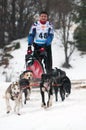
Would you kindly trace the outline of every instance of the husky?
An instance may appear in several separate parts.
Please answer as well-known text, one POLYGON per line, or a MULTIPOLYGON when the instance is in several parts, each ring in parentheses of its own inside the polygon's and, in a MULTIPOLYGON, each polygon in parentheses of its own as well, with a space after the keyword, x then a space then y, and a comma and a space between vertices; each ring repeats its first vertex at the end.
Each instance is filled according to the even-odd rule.
POLYGON ((12 108, 11 109, 10 99, 15 102, 14 111, 15 113, 16 111, 16 114, 20 115, 20 109, 22 102, 22 92, 18 82, 14 82, 10 84, 5 93, 6 106, 7 112, 7 113, 11 113, 10 112, 12 108))

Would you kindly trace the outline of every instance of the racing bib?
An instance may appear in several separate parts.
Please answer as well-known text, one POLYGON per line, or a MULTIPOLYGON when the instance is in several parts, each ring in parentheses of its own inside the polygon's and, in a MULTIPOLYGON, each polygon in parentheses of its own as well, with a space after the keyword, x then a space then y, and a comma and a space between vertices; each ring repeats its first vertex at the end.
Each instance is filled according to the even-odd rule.
POLYGON ((45 44, 48 34, 49 24, 48 23, 44 24, 44 25, 39 22, 38 23, 36 27, 36 35, 34 39, 34 42, 38 44, 45 44))

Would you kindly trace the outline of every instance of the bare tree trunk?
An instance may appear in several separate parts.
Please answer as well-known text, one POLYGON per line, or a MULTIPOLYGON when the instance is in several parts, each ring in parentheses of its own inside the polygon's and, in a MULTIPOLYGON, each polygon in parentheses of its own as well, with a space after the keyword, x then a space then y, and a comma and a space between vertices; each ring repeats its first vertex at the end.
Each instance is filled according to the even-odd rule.
POLYGON ((70 25, 70 18, 68 22, 67 20, 67 17, 64 13, 62 16, 63 16, 62 21, 63 35, 63 41, 64 49, 65 57, 65 61, 63 65, 63 67, 69 68, 70 67, 69 60, 70 57, 68 56, 71 54, 68 54, 68 41, 69 37, 70 25))
POLYGON ((12 1, 12 9, 11 22, 11 30, 12 28, 11 32, 13 32, 11 34, 12 40, 15 40, 16 34, 15 35, 16 31, 15 24, 16 20, 15 15, 16 15, 15 2, 17 1, 13 0, 12 1))

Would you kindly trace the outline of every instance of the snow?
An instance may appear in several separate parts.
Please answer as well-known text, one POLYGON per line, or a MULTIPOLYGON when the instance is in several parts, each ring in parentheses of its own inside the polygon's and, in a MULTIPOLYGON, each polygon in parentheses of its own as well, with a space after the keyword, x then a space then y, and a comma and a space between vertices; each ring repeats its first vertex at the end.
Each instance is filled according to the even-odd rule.
MULTIPOLYGON (((21 44, 21 49, 13 51, 13 52, 10 53, 14 56, 14 58, 10 60, 10 63, 8 68, 7 69, 3 69, 3 67, 0 67, 0 78, 1 76, 0 83, 0 130, 18 130, 18 129, 22 130, 26 129, 27 130, 86 130, 86 89, 84 88, 80 88, 79 89, 80 85, 76 88, 73 84, 72 87, 72 91, 69 97, 67 97, 63 103, 60 98, 59 96, 59 102, 55 102, 55 98, 53 94, 53 106, 47 109, 41 108, 41 96, 39 91, 39 87, 38 89, 32 89, 31 97, 30 102, 29 100, 25 106, 24 104, 22 108, 21 106, 21 115, 19 116, 14 113, 13 110, 8 114, 6 114, 6 108, 4 96, 6 88, 9 86, 10 82, 5 82, 5 74, 9 74, 8 75, 11 79, 11 81, 17 80, 20 73, 25 70, 25 56, 27 49, 27 38, 24 39, 18 40, 21 44), (2 75, 3 72, 7 72, 6 73, 2 75)), ((64 61, 64 53, 61 41, 57 40, 57 39, 55 36, 52 47, 53 55, 53 67, 57 67, 62 69, 66 71, 67 74, 71 80, 78 80, 85 79, 86 82, 86 68, 85 70, 86 64, 86 55, 80 55, 80 52, 76 49, 71 58, 70 64, 72 65, 72 68, 68 69, 65 69, 61 67, 61 66, 64 61)), ((11 104, 13 108, 14 102, 11 101, 11 104)))
POLYGON ((63 130, 77 130, 75 129, 82 130, 86 130, 86 89, 76 89, 72 88, 72 92, 70 96, 63 102, 60 100, 60 96, 59 99, 59 100, 56 104, 54 97, 53 98, 53 106, 47 109, 41 108, 41 101, 40 92, 32 89, 31 100, 27 102, 27 104, 22 107, 24 108, 21 108, 21 114, 20 116, 16 115, 13 111, 9 114, 7 116, 6 111, 5 102, 3 98, 2 99, 2 94, 4 94, 4 91, 8 85, 7 86, 7 82, 6 84, 2 84, 4 85, 0 87, 1 94, 0 95, 0 129, 7 130, 7 129, 10 130, 21 129, 21 130, 25 129, 36 130, 58 130, 56 129, 63 130))

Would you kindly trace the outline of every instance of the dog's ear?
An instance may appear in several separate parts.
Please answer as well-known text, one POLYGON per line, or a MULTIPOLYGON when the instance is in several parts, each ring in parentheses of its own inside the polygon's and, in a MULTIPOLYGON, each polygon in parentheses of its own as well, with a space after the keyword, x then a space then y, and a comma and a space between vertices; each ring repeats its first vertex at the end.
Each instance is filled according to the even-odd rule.
POLYGON ((19 78, 22 79, 24 77, 24 73, 22 73, 22 75, 21 73, 19 78))
POLYGON ((56 68, 54 69, 52 69, 52 76, 58 76, 58 69, 56 68))
POLYGON ((15 85, 19 85, 19 82, 17 81, 16 80, 15 85))
POLYGON ((9 86, 12 88, 14 87, 14 82, 9 86))

